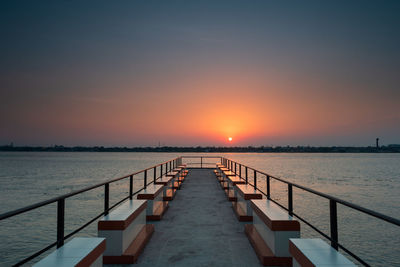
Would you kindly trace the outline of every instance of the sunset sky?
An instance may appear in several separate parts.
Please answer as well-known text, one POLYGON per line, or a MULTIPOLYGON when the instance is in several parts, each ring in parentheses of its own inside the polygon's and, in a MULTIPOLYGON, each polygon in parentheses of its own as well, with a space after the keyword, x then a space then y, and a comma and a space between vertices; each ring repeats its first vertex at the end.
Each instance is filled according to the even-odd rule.
POLYGON ((247 146, 252 145, 347 145, 362 146, 373 145, 377 136, 383 144, 400 143, 400 1, 292 1, 200 1, 0 1, 0 145, 55 145, 154 146, 159 144, 172 146, 225 145, 247 146))

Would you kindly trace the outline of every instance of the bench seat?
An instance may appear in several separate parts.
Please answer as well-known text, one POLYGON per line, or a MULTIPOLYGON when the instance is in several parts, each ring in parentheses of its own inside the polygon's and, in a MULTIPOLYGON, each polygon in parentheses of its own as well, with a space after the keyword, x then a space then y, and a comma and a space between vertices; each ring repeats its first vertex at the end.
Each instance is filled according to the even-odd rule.
MULTIPOLYGON (((230 171, 223 171, 222 173, 222 177, 220 178, 222 178, 224 182, 228 183, 228 177, 232 176, 236 176, 236 174, 234 172, 230 171)), ((228 185, 229 187, 229 184, 228 185)))
POLYGON ((238 176, 230 176, 228 177, 228 181, 232 186, 236 186, 238 184, 244 184, 246 183, 243 179, 238 176))
POLYGON ((103 257, 103 262, 107 264, 130 264, 135 262, 154 231, 154 225, 146 224, 146 218, 147 200, 128 200, 104 217, 98 222, 98 236, 106 238, 107 242, 107 247, 103 257))
POLYGON ((282 266, 291 266, 292 260, 289 251, 289 238, 300 238, 300 223, 291 216, 286 211, 270 200, 264 199, 250 200, 253 211, 253 224, 246 225, 246 233, 256 252, 261 262, 270 265, 269 261, 274 260, 278 260, 282 262, 282 266), (266 251, 265 247, 269 247, 266 251))
POLYGON ((164 201, 163 196, 163 185, 155 184, 151 184, 146 187, 146 188, 141 190, 137 195, 137 199, 144 199, 148 200, 147 203, 146 216, 147 220, 161 220, 162 217, 165 212, 168 208, 168 203, 164 201))
POLYGON ((171 171, 167 173, 166 172, 166 176, 170 176, 174 177, 178 175, 180 173, 176 171, 171 171))
POLYGON ((171 176, 162 176, 162 177, 156 180, 155 183, 156 184, 164 185, 164 186, 169 184, 173 179, 173 177, 171 176))
POLYGON ((357 266, 343 255, 321 239, 318 238, 314 239, 309 239, 291 238, 289 241, 289 249, 290 253, 293 258, 293 267, 306 267, 323 266, 327 266, 331 267, 336 266, 346 267, 357 266))
POLYGON ((238 217, 239 221, 248 221, 248 222, 253 220, 252 213, 252 209, 250 204, 250 200, 253 199, 262 199, 262 195, 259 191, 254 189, 254 187, 249 184, 237 184, 234 188, 234 195, 237 199, 237 201, 232 203, 233 210, 234 210, 237 217, 238 217))
POLYGON ((94 267, 98 267, 103 266, 103 254, 105 250, 106 246, 106 238, 101 238, 75 237, 70 241, 65 244, 32 266, 37 267, 69 266, 86 267, 90 266, 94 267))
POLYGON ((229 170, 228 171, 224 170, 223 173, 223 175, 226 177, 231 176, 235 176, 237 175, 233 172, 229 170))

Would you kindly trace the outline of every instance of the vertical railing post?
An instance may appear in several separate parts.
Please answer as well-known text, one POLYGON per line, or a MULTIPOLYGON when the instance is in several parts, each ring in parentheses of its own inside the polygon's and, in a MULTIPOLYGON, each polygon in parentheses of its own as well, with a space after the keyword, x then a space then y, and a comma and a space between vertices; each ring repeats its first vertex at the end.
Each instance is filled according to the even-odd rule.
POLYGON ((243 165, 239 164, 239 176, 241 179, 241 172, 242 166, 243 165))
POLYGON ((235 168, 234 171, 236 175, 237 169, 237 163, 235 161, 235 168))
POLYGON ((221 164, 223 164, 223 158, 222 157, 220 158, 221 164))
POLYGON ((161 164, 160 167, 160 177, 164 176, 163 175, 163 164, 161 164))
POLYGON ((331 240, 331 245, 334 249, 338 250, 338 234, 337 215, 337 202, 331 199, 330 202, 330 222, 331 240))
POLYGON ((268 174, 266 177, 267 194, 267 199, 270 199, 270 177, 268 174))
POLYGON ((254 172, 254 188, 257 189, 257 173, 255 169, 254 172))
POLYGON ((57 248, 59 248, 63 246, 64 242, 64 232, 65 212, 65 200, 64 198, 57 200, 57 248))
POLYGON ((104 214, 107 215, 109 210, 109 183, 106 183, 104 189, 104 214))
POLYGON ((247 185, 248 183, 248 168, 246 165, 245 170, 245 179, 247 185))
POLYGON ((148 188, 147 187, 147 168, 144 172, 144 189, 148 188))
POLYGON ((129 192, 129 199, 133 200, 132 199, 133 191, 133 175, 130 175, 130 179, 129 192))
POLYGON ((201 165, 200 165, 202 169, 203 161, 202 163, 203 159, 201 156, 201 165))
POLYGON ((288 207, 289 215, 293 215, 293 195, 292 184, 288 184, 288 207))
POLYGON ((153 170, 153 182, 155 185, 156 179, 156 167, 154 167, 153 170))

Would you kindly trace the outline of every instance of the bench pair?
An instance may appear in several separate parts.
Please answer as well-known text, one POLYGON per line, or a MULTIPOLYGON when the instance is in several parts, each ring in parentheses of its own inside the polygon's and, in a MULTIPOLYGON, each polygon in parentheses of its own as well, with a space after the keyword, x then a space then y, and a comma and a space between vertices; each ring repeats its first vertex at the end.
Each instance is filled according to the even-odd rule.
POLYGON ((300 238, 300 223, 279 206, 271 201, 266 199, 253 199, 249 201, 253 214, 253 224, 245 224, 245 231, 261 263, 266 266, 291 266, 295 267, 328 266, 355 266, 353 263, 325 242, 320 239, 304 239, 300 238))
POLYGON ((135 262, 154 231, 154 225, 150 224, 146 224, 146 212, 148 200, 129 200, 124 203, 107 215, 102 218, 98 223, 98 238, 86 238, 76 237, 34 265, 35 267, 72 266, 85 267, 89 266, 98 267, 103 266, 103 263, 108 264, 127 264, 135 262))

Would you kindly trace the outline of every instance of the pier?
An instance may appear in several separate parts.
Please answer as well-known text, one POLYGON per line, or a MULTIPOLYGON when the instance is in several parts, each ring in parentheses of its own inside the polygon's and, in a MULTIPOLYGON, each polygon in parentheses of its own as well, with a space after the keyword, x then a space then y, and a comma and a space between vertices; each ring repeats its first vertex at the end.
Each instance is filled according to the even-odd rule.
POLYGON ((162 220, 158 222, 152 222, 155 226, 155 232, 137 262, 134 266, 261 266, 244 232, 244 224, 237 220, 232 210, 231 206, 211 169, 191 169, 180 189, 162 220))
POLYGON ((338 233, 338 219, 337 206, 342 205, 390 224, 400 226, 399 220, 280 178, 223 157, 186 156, 173 159, 139 171, 16 210, 0 214, 0 221, 22 214, 53 203, 57 203, 57 236, 54 242, 21 260, 14 265, 19 266, 32 261, 47 251, 56 248, 53 252, 38 262, 35 266, 108 266, 187 266, 316 266, 322 264, 336 266, 342 265, 351 266, 356 262, 365 266, 370 265, 349 249, 342 245, 338 233), (65 203, 69 198, 98 188, 104 188, 104 211, 71 233, 65 233, 65 203), (306 191, 323 199, 329 200, 329 235, 323 232, 296 212, 293 205, 294 189, 306 191), (125 182, 129 192, 127 196, 110 206, 110 183, 125 182), (287 185, 287 203, 280 203, 271 198, 271 179, 287 185), (301 231, 300 223, 308 226, 320 234, 323 239, 308 239, 300 235, 301 231), (98 223, 98 232, 89 238, 79 237, 79 232, 92 223, 98 223), (134 181, 134 176, 142 181, 142 186, 137 187, 134 181))

